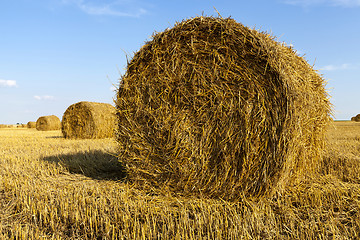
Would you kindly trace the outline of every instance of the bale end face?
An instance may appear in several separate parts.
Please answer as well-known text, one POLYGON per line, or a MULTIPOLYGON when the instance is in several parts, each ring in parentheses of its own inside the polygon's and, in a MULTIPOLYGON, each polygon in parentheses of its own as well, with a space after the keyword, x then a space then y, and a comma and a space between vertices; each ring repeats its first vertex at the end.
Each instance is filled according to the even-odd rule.
POLYGON ((84 101, 73 104, 68 107, 63 116, 62 121, 62 127, 61 127, 64 138, 77 139, 90 139, 109 138, 113 137, 114 133, 115 125, 115 109, 112 105, 105 103, 89 102, 84 101))
POLYGON ((39 131, 45 131, 60 130, 61 126, 61 124, 60 120, 57 116, 53 115, 49 115, 51 116, 45 116, 39 117, 37 121, 36 122, 36 129, 39 131))
POLYGON ((27 128, 36 128, 36 122, 29 121, 27 124, 27 128))

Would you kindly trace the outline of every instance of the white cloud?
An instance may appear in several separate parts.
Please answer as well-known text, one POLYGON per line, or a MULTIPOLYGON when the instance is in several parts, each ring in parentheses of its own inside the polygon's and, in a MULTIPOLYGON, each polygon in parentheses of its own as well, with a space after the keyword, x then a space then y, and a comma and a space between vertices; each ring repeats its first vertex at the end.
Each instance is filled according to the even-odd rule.
POLYGON ((283 0, 284 3, 294 5, 298 5, 306 7, 314 5, 320 5, 320 4, 332 6, 347 7, 360 7, 360 0, 283 0))
POLYGON ((4 80, 0 79, 0 87, 16 87, 17 85, 17 84, 15 80, 4 80))
POLYGON ((56 98, 54 96, 46 95, 41 96, 37 95, 36 96, 35 94, 34 99, 39 100, 53 100, 56 98))
POLYGON ((100 5, 97 1, 85 0, 62 0, 62 4, 74 5, 84 12, 91 15, 106 15, 110 16, 129 17, 139 17, 148 12, 144 8, 138 7, 135 1, 113 0, 101 1, 100 5))
POLYGON ((335 65, 327 65, 320 68, 320 70, 325 71, 329 71, 346 70, 351 70, 360 68, 360 64, 355 64, 343 63, 345 64, 335 65))

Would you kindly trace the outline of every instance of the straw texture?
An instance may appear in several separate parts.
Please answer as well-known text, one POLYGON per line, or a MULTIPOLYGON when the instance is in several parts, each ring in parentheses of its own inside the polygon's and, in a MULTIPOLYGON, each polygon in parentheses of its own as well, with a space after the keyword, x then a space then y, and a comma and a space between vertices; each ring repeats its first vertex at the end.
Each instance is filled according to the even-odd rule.
POLYGON ((115 109, 112 105, 105 103, 89 102, 83 101, 74 104, 68 107, 63 116, 62 121, 62 132, 65 138, 82 139, 90 139, 109 138, 114 136, 114 130, 116 122, 115 119, 115 109))
POLYGON ((324 131, 330 121, 331 107, 323 78, 301 57, 291 48, 278 42, 269 34, 250 29, 230 18, 198 17, 179 22, 172 28, 157 34, 139 50, 128 64, 126 74, 122 77, 116 100, 118 120, 117 140, 119 144, 119 161, 125 163, 130 181, 157 189, 167 189, 183 194, 235 200, 244 195, 255 197, 268 196, 282 189, 286 183, 316 171, 317 166, 324 146, 324 131))
POLYGON ((36 129, 40 131, 45 131, 58 130, 61 128, 61 124, 60 120, 57 116, 53 115, 48 115, 50 116, 45 116, 39 117, 37 121, 36 122, 36 129))

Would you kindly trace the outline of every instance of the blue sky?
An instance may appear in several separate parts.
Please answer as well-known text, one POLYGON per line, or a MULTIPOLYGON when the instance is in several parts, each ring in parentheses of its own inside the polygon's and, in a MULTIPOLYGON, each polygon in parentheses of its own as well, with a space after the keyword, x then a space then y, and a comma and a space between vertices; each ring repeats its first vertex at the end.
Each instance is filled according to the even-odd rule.
POLYGON ((114 89, 126 66, 126 62, 151 36, 155 31, 160 32, 177 22, 187 18, 203 15, 217 16, 214 6, 223 17, 231 17, 247 26, 269 32, 278 37, 278 41, 292 45, 327 80, 336 119, 349 119, 360 112, 360 0, 224 0, 218 1, 208 0, 34 0, 0 1, 0 123, 11 124, 35 121, 41 116, 54 114, 61 118, 68 105, 81 101, 91 101, 112 103, 115 95, 114 89))

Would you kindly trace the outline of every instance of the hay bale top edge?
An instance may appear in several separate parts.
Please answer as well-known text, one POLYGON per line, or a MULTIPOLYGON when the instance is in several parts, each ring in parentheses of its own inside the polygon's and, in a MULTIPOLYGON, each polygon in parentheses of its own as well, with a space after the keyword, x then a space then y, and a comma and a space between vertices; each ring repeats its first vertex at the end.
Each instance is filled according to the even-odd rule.
MULTIPOLYGON (((264 31, 258 31, 245 26, 231 18, 209 17, 200 16, 188 19, 175 23, 174 27, 165 29, 163 32, 154 32, 151 40, 146 42, 134 55, 128 63, 127 70, 122 79, 127 75, 129 71, 138 71, 133 67, 139 66, 134 62, 144 62, 151 56, 155 56, 158 52, 162 51, 170 53, 174 52, 179 45, 184 46, 187 44, 189 49, 192 48, 194 60, 199 55, 208 52, 208 53, 215 52, 220 50, 227 51, 235 57, 239 53, 230 52, 234 49, 240 49, 236 46, 227 46, 228 43, 239 43, 248 48, 252 48, 250 54, 256 55, 259 60, 267 62, 268 69, 276 71, 288 87, 289 91, 301 85, 304 93, 311 91, 315 88, 323 88, 327 83, 310 64, 302 57, 297 54, 293 47, 287 45, 283 42, 278 42, 276 37, 264 31), (208 41, 205 46, 209 49, 199 48, 195 47, 205 41, 208 41), (209 32, 209 37, 201 32, 209 32), (309 81, 316 82, 314 83, 308 84, 309 81)), ((325 95, 328 99, 330 95, 325 95)), ((194 65, 194 62, 189 63, 194 65)))

